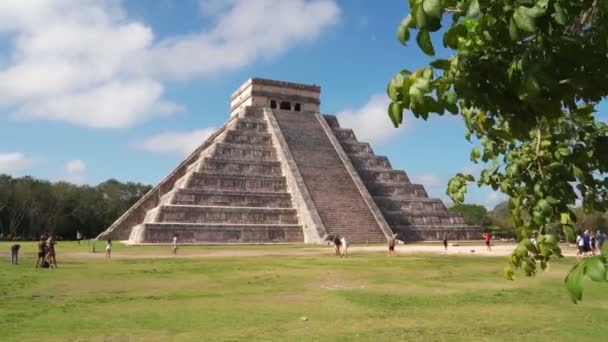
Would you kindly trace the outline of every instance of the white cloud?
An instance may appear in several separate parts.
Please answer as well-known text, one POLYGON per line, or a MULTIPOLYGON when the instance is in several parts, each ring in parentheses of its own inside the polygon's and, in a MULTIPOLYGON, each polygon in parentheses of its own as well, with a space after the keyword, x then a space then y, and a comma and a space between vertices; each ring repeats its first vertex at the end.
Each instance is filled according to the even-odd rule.
POLYGON ((80 184, 84 182, 86 170, 86 165, 84 161, 80 160, 69 160, 64 167, 65 171, 65 180, 76 184, 80 184))
POLYGON ((370 100, 361 108, 357 109, 349 109, 341 111, 336 114, 340 123, 341 127, 349 128, 353 129, 359 141, 368 142, 376 145, 389 140, 399 134, 404 132, 404 129, 409 122, 404 119, 403 125, 396 129, 387 115, 387 110, 390 100, 385 94, 377 94, 371 96, 370 100))
POLYGON ((6 174, 13 175, 17 172, 28 168, 32 166, 35 162, 35 158, 31 158, 26 156, 22 153, 16 152, 12 152, 8 153, 0 153, 0 174, 6 174))
POLYGON ((0 39, 9 40, 10 54, 0 57, 0 105, 12 109, 15 118, 51 120, 98 128, 125 128, 160 114, 169 115, 181 110, 179 105, 163 99, 164 89, 163 82, 172 79, 184 80, 204 77, 218 72, 235 70, 259 59, 273 57, 295 44, 316 39, 322 31, 338 20, 339 7, 331 0, 233 0, 220 4, 212 0, 206 13, 215 16, 211 29, 167 38, 162 40, 156 38, 152 29, 144 23, 130 19, 118 0, 3 0, 0 4, 0 39))
POLYGON ((200 130, 196 130, 189 132, 166 132, 153 136, 147 138, 141 141, 134 143, 135 148, 146 151, 162 153, 178 153, 184 156, 192 153, 194 149, 204 142, 209 136, 215 132, 216 128, 207 128, 200 130))
POLYGON ((431 187, 442 186, 444 185, 439 177, 436 176, 431 174, 426 174, 428 175, 422 175, 412 176, 411 178, 411 182, 415 184, 421 184, 426 187, 431 187))

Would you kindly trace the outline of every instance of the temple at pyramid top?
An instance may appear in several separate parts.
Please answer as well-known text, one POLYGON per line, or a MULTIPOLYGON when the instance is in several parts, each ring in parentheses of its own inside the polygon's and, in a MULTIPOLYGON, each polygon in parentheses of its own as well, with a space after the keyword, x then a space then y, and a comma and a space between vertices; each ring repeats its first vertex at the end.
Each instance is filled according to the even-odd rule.
POLYGON ((254 78, 250 78, 232 94, 230 116, 227 122, 200 145, 165 178, 120 217, 97 238, 127 240, 131 243, 169 243, 174 236, 187 243, 320 243, 332 236, 339 235, 354 243, 382 242, 395 234, 402 240, 475 239, 481 237, 481 228, 466 225, 461 215, 448 211, 439 199, 430 199, 422 185, 411 183, 405 171, 393 169, 387 157, 376 155, 368 143, 358 141, 353 130, 340 127, 336 116, 320 114, 320 86, 254 78))
POLYGON ((319 112, 320 100, 320 87, 315 85, 310 85, 257 78, 250 78, 232 94, 231 101, 231 117, 248 106, 263 107, 274 109, 289 110, 298 112, 302 111, 319 112))

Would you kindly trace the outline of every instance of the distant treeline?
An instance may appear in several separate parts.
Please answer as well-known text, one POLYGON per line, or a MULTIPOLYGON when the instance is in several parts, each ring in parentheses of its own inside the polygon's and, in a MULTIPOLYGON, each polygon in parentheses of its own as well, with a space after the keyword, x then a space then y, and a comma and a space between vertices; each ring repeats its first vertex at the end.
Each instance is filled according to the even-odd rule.
MULTIPOLYGON (((456 205, 450 208, 451 211, 461 213, 464 217, 466 223, 469 224, 479 226, 499 236, 510 237, 517 237, 518 231, 514 225, 509 212, 508 202, 499 203, 492 211, 487 211, 486 208, 480 205, 464 204, 456 205)), ((579 232, 586 230, 595 231, 600 230, 608 233, 608 213, 590 212, 586 212, 581 208, 572 208, 573 212, 576 214, 577 220, 575 224, 575 229, 579 232)), ((553 224, 546 227, 548 232, 559 235, 563 234, 561 226, 553 224)))
POLYGON ((77 230, 81 232, 84 237, 92 239, 110 225, 142 196, 151 189, 150 185, 130 182, 124 183, 111 179, 95 186, 85 185, 76 185, 65 182, 51 182, 30 177, 13 178, 7 175, 0 175, 0 238, 5 239, 34 239, 44 233, 52 233, 64 239, 75 239, 77 230))

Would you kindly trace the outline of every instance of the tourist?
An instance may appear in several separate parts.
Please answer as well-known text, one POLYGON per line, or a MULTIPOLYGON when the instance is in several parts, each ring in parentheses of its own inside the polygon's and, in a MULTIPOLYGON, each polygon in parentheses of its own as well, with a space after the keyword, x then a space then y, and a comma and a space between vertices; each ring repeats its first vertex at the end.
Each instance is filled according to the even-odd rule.
POLYGON ((348 250, 348 245, 347 241, 343 235, 340 239, 340 243, 341 247, 340 254, 341 257, 345 257, 348 255, 347 248, 348 250))
POLYGON ((111 258, 111 254, 112 244, 111 239, 108 239, 106 243, 106 252, 105 257, 106 259, 110 259, 111 258))
POLYGON ((578 233, 576 237, 577 253, 577 258, 579 259, 583 256, 584 252, 584 242, 582 236, 579 234, 578 233))
POLYGON ((595 233, 592 233, 590 237, 590 242, 592 256, 596 254, 596 237, 595 233))
POLYGON ((443 240, 444 250, 446 250, 447 252, 448 246, 447 234, 444 234, 443 236, 443 240))
POLYGON ((11 263, 17 265, 18 263, 18 254, 20 247, 20 245, 19 244, 15 244, 11 246, 11 263))
POLYGON ((600 254, 602 254, 602 251, 603 247, 606 237, 604 233, 600 231, 597 232, 597 238, 596 236, 598 248, 600 254))
POLYGON ((388 255, 389 257, 395 255, 395 246, 397 234, 393 234, 388 240, 388 251, 389 249, 388 255))
POLYGON ((491 246, 491 235, 487 232, 483 234, 483 237, 485 242, 486 248, 488 251, 492 251, 491 246))
POLYGON ((76 234, 76 238, 79 245, 81 244, 82 236, 81 232, 77 230, 76 234))
POLYGON ((590 241, 590 237, 589 230, 585 230, 583 234, 582 241, 583 239, 583 252, 585 256, 591 251, 590 241))
POLYGON ((46 242, 46 258, 50 265, 56 268, 57 268, 57 266, 55 248, 56 243, 54 238, 51 234, 46 242))
POLYGON ((45 260, 47 252, 46 247, 46 239, 45 235, 41 235, 38 244, 38 251, 36 265, 35 267, 38 268, 41 264, 45 260))
POLYGON ((173 254, 175 255, 177 254, 178 244, 178 239, 177 235, 174 235, 173 238, 173 254))
POLYGON ((341 240, 340 236, 336 235, 335 235, 332 240, 333 245, 334 243, 335 255, 341 255, 341 240))

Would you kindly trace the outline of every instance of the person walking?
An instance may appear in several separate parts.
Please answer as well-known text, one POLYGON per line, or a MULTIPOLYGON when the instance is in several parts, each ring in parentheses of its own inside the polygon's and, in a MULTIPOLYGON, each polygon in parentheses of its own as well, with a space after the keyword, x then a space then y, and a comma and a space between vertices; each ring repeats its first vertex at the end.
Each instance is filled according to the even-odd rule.
POLYGON ((20 247, 20 245, 19 244, 15 244, 10 247, 11 252, 11 263, 15 265, 19 264, 18 263, 18 255, 20 247))
POLYGON ((333 245, 334 243, 335 255, 341 255, 341 240, 340 236, 336 235, 335 235, 332 240, 333 245))
POLYGON ((582 237, 580 234, 576 236, 577 254, 576 254, 578 259, 579 259, 583 256, 584 252, 584 242, 582 237))
POLYGON ((590 237, 590 243, 592 255, 595 255, 596 253, 596 237, 595 233, 592 233, 590 237))
POLYGON ((173 238, 173 243, 172 241, 173 247, 173 254, 175 255, 177 254, 178 246, 178 239, 177 235, 174 235, 173 238))
POLYGON ((46 242, 46 258, 49 263, 50 264, 55 268, 59 267, 57 266, 55 248, 56 243, 54 238, 51 234, 46 242))
POLYGON ((585 256, 591 251, 590 240, 591 240, 590 237, 589 230, 585 230, 582 237, 583 241, 583 251, 585 256))
POLYGON ((78 229, 76 233, 76 238, 79 245, 81 244, 82 236, 81 232, 78 229))
POLYGON ((395 247, 397 234, 393 234, 388 240, 388 256, 394 256, 395 254, 395 247))
POLYGON ((483 234, 484 242, 485 240, 486 249, 491 252, 492 251, 491 246, 491 235, 487 232, 483 234))
POLYGON ((111 254, 112 244, 111 239, 108 239, 106 243, 106 246, 105 251, 106 249, 105 257, 106 259, 110 259, 111 258, 111 254))
POLYGON ((444 234, 443 236, 443 240, 444 250, 446 250, 447 252, 448 246, 447 234, 444 234))
POLYGON ((45 260, 47 252, 46 247, 46 243, 45 241, 46 239, 44 235, 41 235, 37 247, 38 245, 38 251, 36 263, 35 267, 38 268, 45 260))
POLYGON ((348 255, 348 245, 347 241, 343 235, 340 239, 341 248, 340 252, 340 256, 343 257, 347 257, 348 255))

